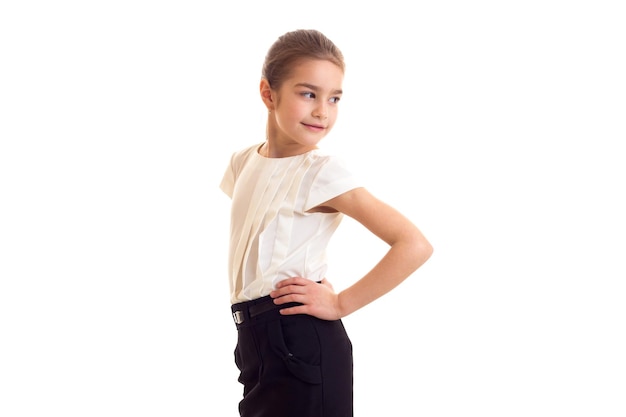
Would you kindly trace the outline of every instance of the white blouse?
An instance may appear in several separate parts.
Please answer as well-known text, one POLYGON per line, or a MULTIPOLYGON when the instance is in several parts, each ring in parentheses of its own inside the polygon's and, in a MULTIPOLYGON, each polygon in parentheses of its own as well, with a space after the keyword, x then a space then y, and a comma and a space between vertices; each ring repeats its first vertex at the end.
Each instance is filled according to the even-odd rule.
POLYGON ((229 257, 229 273, 232 304, 268 295, 278 281, 297 276, 316 281, 323 280, 327 269, 326 247, 332 235, 340 224, 343 215, 339 213, 308 213, 307 211, 335 197, 359 186, 356 180, 337 157, 322 154, 318 149, 296 156, 281 158, 266 158, 257 153, 261 143, 234 153, 220 185, 221 189, 232 199, 229 257))

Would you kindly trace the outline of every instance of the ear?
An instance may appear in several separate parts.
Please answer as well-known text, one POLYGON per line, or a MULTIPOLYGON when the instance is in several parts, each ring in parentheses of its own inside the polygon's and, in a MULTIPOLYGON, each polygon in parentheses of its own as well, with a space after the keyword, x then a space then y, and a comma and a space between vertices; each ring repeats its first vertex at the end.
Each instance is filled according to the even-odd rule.
POLYGON ((271 88, 267 79, 262 78, 260 84, 260 92, 261 98, 269 111, 273 110, 274 108, 273 92, 271 88))

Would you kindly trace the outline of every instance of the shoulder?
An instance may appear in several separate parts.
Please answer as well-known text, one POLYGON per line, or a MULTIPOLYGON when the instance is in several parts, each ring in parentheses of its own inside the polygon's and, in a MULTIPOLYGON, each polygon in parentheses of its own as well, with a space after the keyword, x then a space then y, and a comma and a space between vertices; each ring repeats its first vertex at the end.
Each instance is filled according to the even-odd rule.
POLYGON ((255 144, 238 150, 232 153, 231 160, 232 161, 238 161, 247 159, 256 152, 260 144, 255 144))
POLYGON ((255 144, 236 151, 231 154, 230 163, 230 168, 235 172, 239 172, 246 162, 252 158, 261 144, 255 144))
POLYGON ((307 158, 312 166, 315 166, 324 171, 350 171, 344 159, 337 155, 329 154, 319 150, 315 150, 307 155, 307 158))
POLYGON ((311 178, 308 197, 305 203, 305 211, 312 209, 337 196, 361 186, 360 180, 356 178, 347 166, 342 158, 335 156, 316 152, 310 155, 313 176, 311 178))
POLYGON ((329 180, 353 176, 353 174, 345 160, 340 156, 329 154, 317 150, 311 153, 307 156, 313 169, 319 176, 328 178, 329 180))

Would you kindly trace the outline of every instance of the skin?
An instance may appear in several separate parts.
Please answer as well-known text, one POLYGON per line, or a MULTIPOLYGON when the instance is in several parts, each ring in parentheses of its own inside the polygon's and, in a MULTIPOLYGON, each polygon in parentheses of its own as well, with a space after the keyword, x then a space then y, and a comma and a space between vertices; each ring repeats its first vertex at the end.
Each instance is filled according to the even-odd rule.
MULTIPOLYGON (((389 245, 389 250, 369 272, 343 291, 336 293, 328 279, 323 279, 321 285, 302 277, 292 277, 279 282, 270 295, 277 305, 293 302, 303 303, 299 306, 281 309, 281 315, 306 314, 327 320, 337 320, 354 312, 394 289, 429 259, 434 249, 416 226, 407 218, 394 208, 377 198, 364 188, 357 188, 340 195, 311 210, 315 212, 341 212, 357 221, 389 245)), ((267 141, 258 151, 262 156, 274 158, 293 156, 316 149, 319 142, 330 132, 336 121, 338 112, 338 103, 342 93, 343 71, 331 61, 307 59, 299 62, 278 89, 272 89, 264 78, 259 85, 261 97, 268 110, 267 141)))

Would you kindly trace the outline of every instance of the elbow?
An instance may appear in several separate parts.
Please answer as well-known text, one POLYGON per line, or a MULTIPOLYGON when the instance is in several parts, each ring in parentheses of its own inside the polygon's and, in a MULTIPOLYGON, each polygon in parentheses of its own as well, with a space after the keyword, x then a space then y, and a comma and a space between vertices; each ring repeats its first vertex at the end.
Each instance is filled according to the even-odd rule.
POLYGON ((425 257, 425 260, 428 260, 431 256, 432 255, 434 250, 433 247, 430 242, 426 241, 424 241, 422 245, 421 251, 425 257))
POLYGON ((412 257, 414 270, 416 270, 420 267, 432 256, 434 249, 430 242, 423 237, 424 236, 419 236, 419 238, 415 239, 413 243, 413 255, 412 257))

